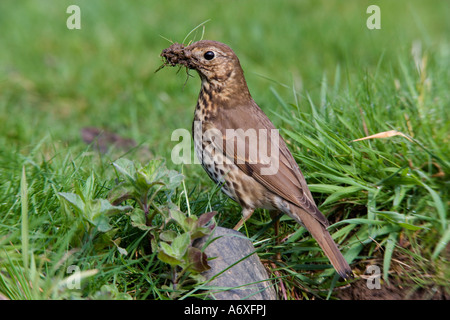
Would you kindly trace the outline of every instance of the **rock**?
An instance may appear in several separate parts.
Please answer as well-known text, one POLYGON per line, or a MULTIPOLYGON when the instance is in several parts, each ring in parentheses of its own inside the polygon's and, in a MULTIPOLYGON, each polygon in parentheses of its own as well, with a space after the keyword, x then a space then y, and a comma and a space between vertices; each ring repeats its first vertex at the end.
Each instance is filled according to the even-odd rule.
POLYGON ((220 273, 221 274, 209 282, 207 286, 210 290, 210 294, 213 299, 222 300, 239 300, 243 299, 254 300, 277 300, 276 293, 272 283, 268 278, 267 272, 260 260, 251 241, 240 232, 230 229, 220 227, 216 227, 210 235, 197 240, 194 246, 201 249, 204 247, 205 243, 209 242, 204 251, 208 257, 208 264, 212 268, 202 273, 208 280, 220 273), (247 256, 248 257, 234 265, 233 264, 247 256), (229 267, 231 267, 222 273, 220 272, 229 267))

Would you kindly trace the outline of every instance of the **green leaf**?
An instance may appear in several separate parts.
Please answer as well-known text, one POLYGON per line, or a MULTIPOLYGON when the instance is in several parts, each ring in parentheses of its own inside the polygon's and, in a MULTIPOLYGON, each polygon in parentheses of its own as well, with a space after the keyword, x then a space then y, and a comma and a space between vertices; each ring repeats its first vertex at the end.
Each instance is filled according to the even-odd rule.
POLYGON ((164 160, 160 159, 153 159, 148 162, 146 166, 137 169, 137 181, 140 187, 150 187, 156 183, 161 183, 161 179, 167 174, 166 172, 167 170, 164 165, 164 160))
POLYGON ((105 232, 111 230, 111 226, 109 224, 109 220, 107 216, 123 212, 129 211, 133 209, 131 206, 115 206, 111 204, 108 200, 104 199, 87 200, 84 202, 80 196, 76 194, 72 193, 68 193, 60 192, 59 195, 69 203, 78 213, 82 217, 86 220, 91 224, 97 227, 98 231, 105 232))
POLYGON ((136 208, 129 214, 132 226, 140 229, 141 230, 146 231, 152 229, 152 227, 148 226, 147 227, 145 213, 142 209, 138 208, 136 208))
POLYGON ((136 182, 138 187, 142 190, 148 190, 152 187, 157 184, 163 184, 163 182, 159 180, 151 180, 149 176, 148 176, 143 172, 139 170, 138 170, 136 174, 136 182))
POLYGON ((168 208, 170 217, 170 219, 174 220, 178 225, 182 227, 184 231, 188 231, 187 226, 185 222, 186 218, 186 216, 177 206, 172 203, 170 203, 168 208))
POLYGON ((125 256, 128 255, 128 251, 126 249, 119 246, 121 241, 121 238, 117 238, 117 239, 112 241, 115 245, 121 255, 125 256))
POLYGON ((136 183, 136 168, 134 162, 125 158, 123 158, 116 160, 112 165, 132 183, 136 183))
POLYGON ((172 247, 168 244, 164 242, 160 242, 160 247, 162 251, 168 255, 173 256, 174 254, 172 247))
POLYGON ((180 173, 174 170, 169 170, 167 174, 168 181, 166 183, 166 188, 170 190, 173 190, 180 185, 184 178, 184 176, 180 173))
POLYGON ((168 230, 161 232, 160 236, 160 240, 170 243, 173 242, 173 241, 178 235, 175 231, 171 230, 168 230))
POLYGON ((191 231, 191 240, 195 240, 196 239, 201 238, 209 234, 212 231, 208 228, 204 227, 197 227, 191 231))
POLYGON ((195 216, 190 216, 185 218, 184 222, 186 230, 187 231, 191 231, 195 229, 197 225, 197 220, 199 219, 195 216))
POLYGON ((108 201, 114 205, 118 205, 123 202, 133 197, 135 193, 135 188, 128 180, 117 185, 113 188, 112 188, 108 194, 108 201))
POLYGON ((100 201, 100 208, 99 213, 107 215, 114 215, 118 213, 121 213, 133 210, 133 207, 128 205, 124 206, 117 205, 117 206, 111 204, 108 200, 104 199, 98 199, 94 201, 100 201))
POLYGON ((159 251, 157 256, 159 260, 163 261, 165 263, 169 264, 173 266, 180 265, 183 263, 182 261, 170 255, 169 255, 162 251, 159 251))
POLYGON ((72 193, 60 192, 58 194, 65 200, 71 204, 79 213, 83 213, 85 208, 85 205, 81 198, 81 197, 76 194, 72 193))
POLYGON ((92 199, 92 195, 94 194, 95 184, 95 179, 93 171, 90 176, 87 179, 83 189, 82 190, 82 198, 85 199, 85 203, 86 202, 90 199, 92 199))
POLYGON ((173 241, 171 246, 175 257, 181 259, 184 255, 186 253, 187 249, 191 242, 189 233, 183 233, 175 238, 173 241))
POLYGON ((144 188, 147 187, 151 187, 156 184, 163 184, 167 190, 174 190, 181 182, 184 178, 184 176, 178 172, 174 170, 168 170, 165 166, 165 161, 162 159, 155 159, 150 161, 147 165, 137 170, 137 181, 140 187, 144 188))
POLYGON ((93 225, 97 227, 98 231, 102 232, 106 232, 112 229, 112 227, 109 223, 109 219, 105 216, 103 215, 99 215, 91 221, 93 225))
POLYGON ((123 212, 130 211, 133 209, 131 206, 114 206, 105 199, 98 199, 92 200, 89 204, 90 212, 86 211, 85 216, 91 223, 97 227, 99 231, 104 232, 108 231, 112 228, 109 224, 109 220, 108 216, 123 212))
POLYGON ((182 260, 177 258, 174 253, 171 246, 168 244, 164 242, 160 242, 160 249, 158 253, 158 259, 173 266, 180 265, 184 262, 182 260))

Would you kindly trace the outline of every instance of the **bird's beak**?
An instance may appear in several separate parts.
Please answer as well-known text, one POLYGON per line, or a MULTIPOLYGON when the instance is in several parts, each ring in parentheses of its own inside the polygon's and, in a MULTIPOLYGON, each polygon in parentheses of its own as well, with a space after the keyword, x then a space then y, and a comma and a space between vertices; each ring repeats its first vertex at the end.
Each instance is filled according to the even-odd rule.
POLYGON ((183 65, 190 69, 196 69, 195 63, 192 58, 192 53, 189 47, 184 47, 184 44, 175 43, 168 48, 167 48, 162 51, 161 56, 166 60, 165 65, 169 65, 174 66, 179 65, 183 65))

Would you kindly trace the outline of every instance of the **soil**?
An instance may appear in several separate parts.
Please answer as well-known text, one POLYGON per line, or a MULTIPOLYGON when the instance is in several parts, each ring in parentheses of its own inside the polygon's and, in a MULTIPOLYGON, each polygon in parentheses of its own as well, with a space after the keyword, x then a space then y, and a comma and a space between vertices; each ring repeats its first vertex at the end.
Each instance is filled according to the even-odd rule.
POLYGON ((412 285, 405 286, 405 284, 398 283, 398 281, 392 281, 389 285, 385 284, 381 284, 380 289, 369 289, 367 285, 367 280, 362 279, 353 283, 348 287, 340 290, 336 297, 337 299, 344 300, 450 300, 450 292, 445 290, 443 287, 430 287, 426 289, 422 288, 415 290, 412 285))
MULTIPOLYGON (((424 267, 423 262, 416 261, 409 256, 395 251, 389 273, 389 284, 382 279, 380 279, 378 288, 369 289, 373 286, 374 280, 369 278, 365 271, 368 264, 378 265, 382 265, 382 258, 378 254, 378 258, 366 261, 358 266, 360 276, 357 280, 346 287, 341 289, 336 292, 336 298, 342 300, 450 300, 450 282, 445 283, 448 278, 448 271, 442 270, 450 260, 450 246, 442 253, 444 260, 439 267, 428 264, 424 267)), ((403 240, 398 243, 406 246, 403 240)))
POLYGON ((117 134, 103 129, 91 127, 86 127, 81 129, 81 136, 83 140, 86 144, 90 144, 101 153, 106 153, 111 147, 115 147, 127 151, 137 146, 137 143, 132 139, 122 137, 117 134))

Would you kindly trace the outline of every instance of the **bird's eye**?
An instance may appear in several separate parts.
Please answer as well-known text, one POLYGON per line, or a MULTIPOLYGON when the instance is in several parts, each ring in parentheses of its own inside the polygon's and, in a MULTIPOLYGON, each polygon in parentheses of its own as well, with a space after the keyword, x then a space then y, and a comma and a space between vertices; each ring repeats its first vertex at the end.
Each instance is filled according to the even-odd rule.
POLYGON ((204 58, 207 60, 212 60, 215 56, 214 52, 210 51, 208 51, 204 54, 204 58))

